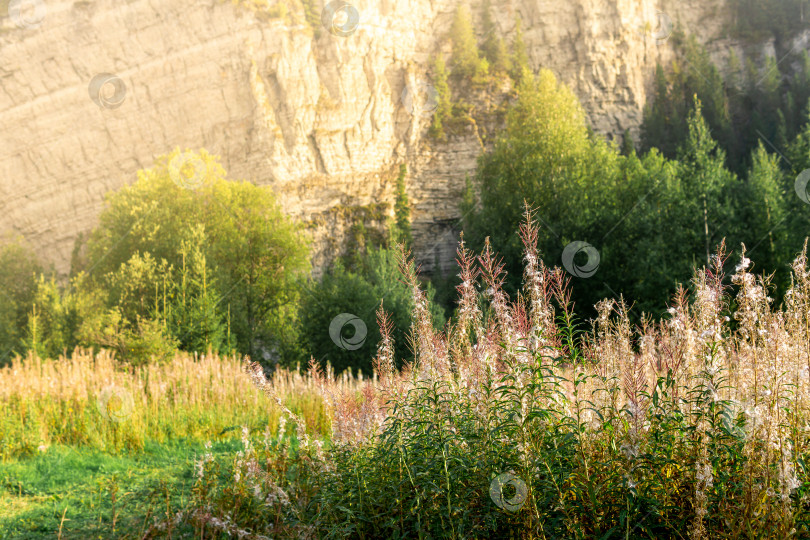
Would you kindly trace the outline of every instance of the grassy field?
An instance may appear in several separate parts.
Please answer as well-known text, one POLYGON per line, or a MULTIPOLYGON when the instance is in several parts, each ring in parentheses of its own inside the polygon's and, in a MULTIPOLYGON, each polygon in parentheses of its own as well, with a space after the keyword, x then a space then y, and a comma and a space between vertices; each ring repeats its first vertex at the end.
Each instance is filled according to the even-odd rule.
MULTIPOLYGON (((32 356, 15 360, 12 365, 0 370, 0 399, 4 413, 0 419, 0 538, 138 538, 194 531, 190 524, 178 523, 172 532, 172 518, 189 504, 193 494, 195 463, 208 451, 224 472, 242 446, 243 425, 256 438, 267 431, 277 432, 282 410, 271 396, 252 385, 239 359, 178 354, 172 362, 132 369, 117 364, 111 354, 77 351, 71 359, 43 360, 32 356), (154 524, 166 523, 164 529, 153 529, 154 524)), ((322 399, 310 378, 300 372, 279 370, 273 376, 274 395, 284 402, 314 436, 328 433, 330 423, 323 410, 322 399)), ((349 377, 342 378, 348 389, 353 383, 349 377)))
MULTIPOLYGON (((0 420, 0 458, 32 456, 42 447, 57 444, 112 451, 142 451, 148 443, 168 443, 180 439, 202 442, 215 439, 220 433, 247 425, 252 429, 277 428, 280 411, 272 399, 252 386, 238 359, 178 354, 172 362, 123 370, 109 353, 92 354, 78 351, 71 359, 44 360, 34 357, 16 360, 7 368, 0 370, 0 397, 5 413, 0 420)), ((275 391, 288 407, 301 415, 311 432, 325 432, 329 422, 322 411, 321 397, 300 372, 277 371, 273 380, 275 391)))
MULTIPOLYGON (((204 448, 201 443, 191 440, 176 440, 170 443, 149 443, 139 452, 114 455, 98 450, 54 445, 32 457, 8 460, 0 464, 0 481, 2 488, 0 499, 0 538, 28 539, 51 538, 98 539, 119 538, 142 538, 157 518, 170 517, 189 502, 194 481, 194 461, 202 455, 204 448)), ((219 461, 228 461, 242 444, 238 440, 228 439, 212 444, 212 452, 219 461)))

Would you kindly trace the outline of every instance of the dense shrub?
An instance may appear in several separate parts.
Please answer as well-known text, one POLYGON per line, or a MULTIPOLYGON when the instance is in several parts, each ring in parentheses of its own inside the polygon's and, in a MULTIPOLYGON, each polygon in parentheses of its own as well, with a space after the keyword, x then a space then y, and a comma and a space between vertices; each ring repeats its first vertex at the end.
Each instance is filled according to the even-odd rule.
MULTIPOLYGON (((410 357, 407 338, 413 304, 409 285, 400 281, 399 253, 396 249, 372 248, 362 257, 358 268, 349 270, 340 261, 319 281, 308 286, 301 299, 301 321, 306 350, 324 366, 328 361, 338 373, 350 367, 353 371, 361 370, 368 377, 372 372, 372 359, 381 338, 380 332, 374 323, 375 313, 381 305, 392 314, 393 333, 396 337, 398 358, 404 361, 410 357), (347 317, 339 318, 343 314, 352 315, 351 319, 347 317)), ((438 328, 444 324, 443 310, 431 300, 430 308, 438 328)), ((432 299, 433 293, 429 288, 428 297, 432 299)))

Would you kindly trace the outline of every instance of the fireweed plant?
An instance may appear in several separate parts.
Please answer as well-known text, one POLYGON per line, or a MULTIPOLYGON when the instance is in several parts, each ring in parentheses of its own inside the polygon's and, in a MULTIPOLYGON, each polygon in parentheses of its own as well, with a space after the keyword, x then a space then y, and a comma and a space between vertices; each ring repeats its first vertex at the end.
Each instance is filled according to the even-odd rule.
MULTIPOLYGON (((434 331, 424 293, 405 252, 400 266, 415 303, 411 339, 415 361, 396 371, 389 314, 381 307, 377 315, 382 336, 375 359, 376 377, 345 391, 313 364, 310 374, 320 389, 332 425, 328 446, 310 439, 297 417, 277 398, 286 420, 258 446, 247 436, 229 474, 214 473, 211 460, 201 460, 193 521, 198 530, 254 537, 383 538, 799 538, 810 534, 806 461, 810 439, 810 279, 805 248, 792 265, 793 281, 782 308, 773 308, 768 279, 750 274, 751 262, 744 254, 729 281, 724 274, 725 248, 722 244, 708 266, 696 272, 690 288, 678 291, 664 320, 631 327, 625 301, 603 300, 589 332, 580 329, 573 317, 568 281, 560 270, 545 267, 537 252, 538 229, 528 211, 520 233, 525 249, 523 290, 511 301, 503 291, 504 269, 488 245, 477 257, 461 243, 457 253, 461 279, 457 315, 442 331, 434 331), (297 437, 287 438, 288 422, 296 426, 297 437)), ((256 385, 273 395, 260 367, 251 363, 247 369, 256 385)))

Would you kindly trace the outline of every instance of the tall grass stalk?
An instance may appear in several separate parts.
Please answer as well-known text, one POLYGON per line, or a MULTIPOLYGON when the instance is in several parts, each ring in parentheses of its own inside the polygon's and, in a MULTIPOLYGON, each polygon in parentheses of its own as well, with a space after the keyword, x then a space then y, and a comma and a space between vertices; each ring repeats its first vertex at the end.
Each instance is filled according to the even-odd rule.
MULTIPOLYGON (((280 412, 266 396, 252 385, 248 376, 240 373, 243 362, 239 359, 219 356, 178 354, 171 362, 128 368, 118 363, 112 354, 104 351, 94 354, 88 351, 76 351, 71 358, 45 360, 33 355, 13 360, 10 366, 0 369, 0 400, 4 413, 0 419, 0 458, 29 455, 55 444, 82 446, 113 451, 142 449, 146 441, 161 442, 186 438, 203 442, 225 436, 238 435, 242 425, 260 433, 267 427, 276 431, 280 412), (106 400, 108 408, 122 407, 120 417, 100 414, 106 400)), ((314 379, 298 370, 276 370, 269 382, 276 394, 301 418, 308 432, 326 434, 331 430, 331 421, 324 411, 322 395, 314 379)), ((356 385, 353 378, 347 375, 337 381, 337 386, 348 389, 356 385)))

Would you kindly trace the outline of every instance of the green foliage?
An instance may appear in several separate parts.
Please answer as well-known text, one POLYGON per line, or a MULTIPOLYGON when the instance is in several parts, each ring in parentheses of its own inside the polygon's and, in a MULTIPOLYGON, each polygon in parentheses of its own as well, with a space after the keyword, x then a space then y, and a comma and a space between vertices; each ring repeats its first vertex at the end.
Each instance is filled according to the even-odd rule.
POLYGON ((443 55, 439 54, 433 59, 432 68, 432 77, 433 85, 436 91, 437 107, 434 112, 431 126, 429 131, 429 135, 438 140, 446 140, 446 136, 444 126, 451 117, 453 107, 451 99, 451 93, 448 81, 448 74, 443 55))
POLYGON ((622 139, 621 154, 625 156, 628 156, 636 152, 635 143, 629 129, 624 132, 622 139))
MULTIPOLYGON (((400 280, 399 257, 397 250, 371 247, 362 258, 362 266, 356 270, 349 270, 339 261, 323 277, 319 282, 311 283, 301 301, 301 315, 302 335, 306 344, 306 349, 318 361, 324 364, 329 361, 337 373, 349 368, 355 371, 360 370, 369 377, 372 372, 372 362, 381 335, 375 321, 376 311, 382 304, 392 317, 397 354, 400 359, 409 359, 408 337, 413 309, 413 302, 409 286, 400 280), (335 318, 343 312, 357 317, 363 323, 358 327, 348 322, 339 327, 340 335, 336 343, 330 335, 330 326, 335 318)), ((431 302, 431 310, 435 326, 440 327, 445 323, 444 313, 436 304, 431 302)), ((427 294, 429 299, 433 299, 434 293, 431 286, 427 294)))
POLYGON ((744 68, 734 51, 730 55, 727 70, 728 75, 724 80, 704 49, 693 36, 686 39, 680 33, 673 36, 678 58, 667 72, 660 65, 656 70, 652 103, 646 107, 642 129, 641 147, 645 151, 655 147, 671 158, 676 157, 678 147, 687 136, 687 119, 696 95, 703 105, 703 114, 715 138, 728 157, 727 166, 742 175, 751 162, 751 154, 761 142, 766 142, 770 150, 785 151, 789 142, 801 130, 810 93, 810 58, 805 50, 796 55, 791 49, 776 54, 785 61, 778 62, 772 57, 766 57, 764 65, 756 66, 749 57, 744 68))
POLYGON ((692 35, 687 40, 679 33, 672 37, 681 56, 673 63, 669 77, 659 65, 656 70, 652 105, 646 108, 642 130, 642 151, 647 151, 653 147, 657 148, 666 156, 672 158, 677 154, 678 145, 688 136, 688 114, 694 102, 694 95, 703 103, 703 114, 714 135, 719 141, 722 148, 735 152, 732 158, 736 158, 736 143, 731 128, 727 98, 724 91, 724 82, 716 67, 712 63, 708 54, 692 35))
POLYGON ((489 64, 486 58, 480 58, 478 46, 472 24, 472 18, 469 10, 466 5, 460 5, 456 10, 450 33, 453 46, 453 75, 460 80, 468 80, 475 84, 485 84, 488 80, 489 64))
POLYGON ((29 313, 32 308, 37 288, 37 277, 43 271, 32 252, 17 241, 0 244, 0 367, 14 355, 24 353, 23 341, 29 313))
MULTIPOLYGON (((660 367, 645 364, 631 349, 626 307, 619 307, 615 322, 605 307, 594 331, 594 341, 575 339, 579 332, 569 317, 564 292, 553 293, 565 308, 554 323, 547 322, 541 333, 548 346, 498 344, 492 354, 498 355, 500 365, 461 354, 487 345, 481 336, 474 347, 464 327, 455 335, 448 329, 446 343, 458 344, 447 363, 459 370, 448 376, 424 376, 430 367, 406 380, 407 390, 393 393, 384 425, 368 439, 335 446, 317 498, 318 522, 326 538, 362 537, 387 538, 672 538, 689 528, 710 537, 733 530, 735 536, 783 536, 794 527, 805 530, 807 509, 796 489, 806 485, 805 471, 776 497, 789 469, 762 457, 769 449, 756 433, 767 430, 758 423, 778 423, 774 417, 752 420, 729 381, 740 376, 725 355, 725 341, 734 342, 725 328, 693 349, 680 343, 682 332, 723 303, 722 264, 703 273, 701 307, 686 317, 684 302, 678 320, 663 322, 656 332, 639 331, 639 339, 663 341, 656 358, 660 367), (503 475, 515 480, 511 492, 492 484, 503 475), (677 358, 666 345, 678 341, 677 358), (771 497, 764 497, 765 485, 772 485, 771 497), (761 493, 752 508, 750 493, 761 493), (500 495, 515 507, 499 504, 500 495), (694 368, 679 364, 688 357, 694 368), (728 520, 739 515, 739 524, 728 520)), ((525 297, 548 299, 540 289, 560 286, 546 269, 524 288, 525 297)), ((788 418, 796 412, 798 400, 789 389, 785 394, 783 436, 789 436, 788 418)), ((503 339, 512 331, 513 319, 501 319, 489 329, 503 339)), ((498 291, 490 293, 493 311, 498 309, 498 291)), ((521 313, 524 308, 511 303, 509 313, 521 313)), ((429 361, 431 351, 422 351, 421 361, 429 361)), ((461 301, 470 309, 473 298, 461 301)), ((472 277, 467 266, 464 279, 472 277)))
POLYGON ((303 8, 306 21, 312 29, 316 38, 318 38, 321 34, 321 17, 319 3, 317 0, 301 0, 301 4, 303 8))
POLYGON ((731 5, 734 15, 732 31, 738 37, 754 40, 763 40, 773 37, 779 39, 785 39, 786 34, 803 29, 806 21, 810 16, 810 3, 806 0, 732 0, 731 5))
POLYGON ((496 25, 492 15, 492 8, 490 0, 485 0, 483 6, 483 19, 482 30, 485 35, 484 42, 481 47, 481 51, 488 62, 490 67, 493 71, 507 74, 511 72, 512 68, 512 61, 506 47, 504 40, 498 33, 496 25))
POLYGON ((183 350, 196 351, 230 351, 226 346, 226 335, 225 322, 221 316, 221 311, 216 308, 222 304, 223 297, 216 281, 212 276, 204 252, 207 242, 204 230, 200 227, 192 231, 193 244, 185 241, 180 248, 183 259, 179 282, 174 284, 175 290, 170 294, 175 301, 163 308, 163 316, 167 319, 172 335, 180 336, 180 346, 183 350))
POLYGON ((298 279, 309 270, 307 242, 301 237, 299 226, 286 218, 271 192, 244 182, 230 181, 214 158, 202 150, 199 154, 174 152, 158 159, 154 168, 138 172, 138 182, 111 195, 87 244, 86 255, 75 249, 71 281, 62 284, 42 273, 31 255, 14 243, 0 250, 0 282, 9 298, 0 311, 0 343, 7 351, 22 354, 27 348, 44 357, 56 357, 80 345, 111 348, 121 359, 135 364, 170 358, 178 347, 188 351, 240 352, 267 360, 299 361, 302 356, 297 335, 298 279), (172 169, 174 159, 184 160, 185 166, 172 169))
MULTIPOLYGON (((701 247, 704 255, 698 259, 701 264, 708 264, 710 255, 714 248, 726 235, 720 228, 724 224, 734 224, 734 197, 738 190, 737 178, 725 168, 725 154, 712 137, 708 124, 703 117, 701 103, 698 101, 693 112, 688 117, 688 138, 678 152, 678 176, 682 191, 680 229, 688 233, 686 245, 695 258, 701 247)), ((736 239, 731 239, 731 245, 737 245, 736 239)))
POLYGON ((677 160, 668 160, 655 149, 639 157, 633 152, 619 153, 618 149, 589 134, 583 113, 575 97, 547 72, 541 72, 536 80, 529 77, 520 84, 518 101, 508 114, 506 131, 491 152, 480 159, 475 188, 467 191, 462 211, 468 215, 463 228, 471 248, 482 249, 487 236, 504 260, 508 273, 506 289, 514 293, 521 281, 521 247, 514 233, 518 228, 525 200, 541 222, 540 251, 547 265, 562 265, 562 249, 572 241, 586 241, 597 249, 600 259, 597 273, 588 278, 574 277, 573 298, 581 314, 593 315, 592 307, 600 298, 622 296, 635 302, 634 319, 643 311, 658 317, 679 284, 687 282, 695 266, 706 264, 711 251, 724 240, 735 250, 743 243, 756 253, 764 271, 777 273, 778 283, 785 283, 788 257, 800 249, 808 228, 789 229, 783 223, 790 215, 792 190, 773 159, 762 150, 757 151, 755 165, 744 181, 725 167, 726 155, 713 138, 699 101, 687 116, 685 137, 676 152, 677 160))
MULTIPOLYGON (((514 292, 520 283, 522 246, 515 232, 521 220, 525 201, 534 206, 542 222, 548 225, 541 240, 541 252, 549 264, 556 264, 564 246, 571 241, 596 237, 606 223, 619 223, 622 209, 630 207, 622 192, 630 190, 632 184, 622 178, 619 166, 620 156, 602 141, 590 139, 584 113, 572 91, 558 83, 551 71, 541 70, 536 79, 527 73, 518 87, 519 98, 508 113, 506 130, 491 152, 480 157, 476 182, 480 198, 477 209, 470 211, 464 225, 465 236, 473 249, 482 249, 486 236, 504 258, 508 274, 507 291, 514 292)), ((586 279, 574 291, 585 295, 585 289, 592 287, 586 279)))
POLYGON ((230 345, 253 358, 271 360, 284 356, 290 361, 298 359, 295 306, 298 298, 297 279, 309 269, 307 242, 302 239, 299 226, 286 218, 271 191, 248 183, 228 180, 222 167, 205 151, 193 155, 191 162, 201 164, 199 189, 184 189, 170 170, 170 162, 180 154, 176 151, 160 158, 152 169, 140 171, 138 182, 111 196, 88 245, 88 268, 92 269, 95 283, 110 290, 110 307, 136 299, 121 316, 131 325, 137 316, 165 318, 169 334, 190 350, 226 350, 230 345), (135 275, 114 277, 129 262, 128 272, 135 275), (228 344, 228 332, 234 337, 228 344))
POLYGON ((783 286, 787 284, 788 267, 785 263, 797 252, 801 250, 801 241, 796 234, 792 234, 786 223, 789 209, 784 195, 791 195, 786 176, 779 166, 779 156, 769 155, 761 142, 752 156, 752 163, 744 187, 745 192, 740 199, 749 203, 740 206, 739 226, 744 227, 750 231, 750 238, 755 239, 757 243, 748 246, 764 269, 777 272, 775 283, 783 286))
POLYGON ((518 16, 516 20, 516 24, 515 35, 512 47, 512 57, 511 61, 512 67, 512 78, 516 81, 520 82, 524 72, 531 71, 526 45, 523 37, 522 26, 522 19, 518 16))
POLYGON ((412 245, 411 220, 411 214, 409 200, 406 191, 406 186, 407 166, 401 163, 399 174, 396 181, 396 195, 394 211, 395 213, 395 220, 391 228, 391 235, 390 245, 402 244, 409 251, 412 245))
POLYGON ((32 351, 43 358, 54 358, 64 353, 67 347, 65 340, 65 333, 63 325, 64 317, 64 308, 58 286, 52 278, 46 282, 44 275, 40 275, 38 280, 30 314, 28 318, 26 336, 23 343, 26 350, 32 351))

